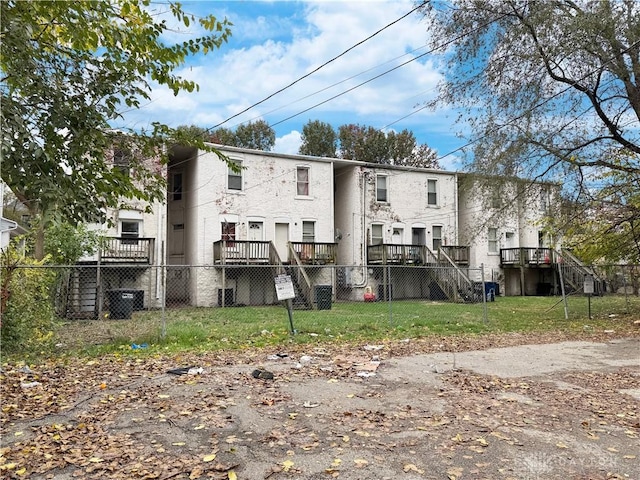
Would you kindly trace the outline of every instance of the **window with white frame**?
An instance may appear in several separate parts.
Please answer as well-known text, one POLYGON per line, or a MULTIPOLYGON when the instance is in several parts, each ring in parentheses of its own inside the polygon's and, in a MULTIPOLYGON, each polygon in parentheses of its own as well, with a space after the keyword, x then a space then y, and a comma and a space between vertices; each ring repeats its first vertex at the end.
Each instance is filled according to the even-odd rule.
POLYGON ((297 167, 296 171, 296 175, 297 195, 302 196, 309 196, 309 167, 297 167))
POLYGON ((241 191, 243 186, 242 169, 242 162, 238 160, 232 160, 233 166, 234 168, 231 166, 228 167, 228 190, 234 190, 241 191))
POLYGON ((140 237, 140 222, 131 220, 123 220, 120 222, 121 236, 122 240, 121 241, 122 244, 135 245, 139 244, 137 239, 140 237))
POLYGON ((374 224, 372 225, 371 226, 371 245, 376 245, 383 244, 383 225, 381 224, 374 224))
POLYGON ((437 180, 429 179, 427 182, 427 204, 430 206, 438 206, 437 189, 437 180))
POLYGON ((442 226, 432 226, 432 243, 433 251, 437 253, 438 249, 442 246, 442 226))
POLYGON ((498 233, 497 228, 489 228, 488 231, 488 252, 491 253, 498 253, 498 233))
POLYGON ((302 241, 305 243, 315 243, 315 221, 303 221, 302 241))
POLYGON ((381 202, 388 202, 388 177, 383 175, 376 175, 376 201, 381 202))

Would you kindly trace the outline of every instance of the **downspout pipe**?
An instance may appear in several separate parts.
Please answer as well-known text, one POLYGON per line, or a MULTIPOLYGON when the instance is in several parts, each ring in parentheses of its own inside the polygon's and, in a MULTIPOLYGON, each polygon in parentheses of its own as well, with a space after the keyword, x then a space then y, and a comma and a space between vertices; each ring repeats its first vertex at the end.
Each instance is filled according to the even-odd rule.
POLYGON ((358 284, 353 284, 352 287, 361 288, 367 286, 368 282, 368 271, 366 263, 366 196, 367 180, 370 172, 363 171, 363 167, 360 167, 361 171, 362 187, 361 219, 361 226, 360 245, 361 253, 360 257, 362 272, 362 282, 358 284))

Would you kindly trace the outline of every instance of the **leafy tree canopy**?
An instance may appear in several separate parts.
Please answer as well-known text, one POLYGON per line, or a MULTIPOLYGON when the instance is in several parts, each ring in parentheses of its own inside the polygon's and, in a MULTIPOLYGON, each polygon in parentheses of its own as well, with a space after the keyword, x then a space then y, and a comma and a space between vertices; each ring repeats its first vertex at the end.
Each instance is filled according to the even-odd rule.
MULTIPOLYGON (((114 132, 109 125, 126 109, 139 108, 143 100, 149 100, 152 84, 168 86, 175 93, 197 90, 198 85, 173 73, 191 55, 210 52, 218 48, 230 35, 230 24, 210 16, 197 18, 184 12, 178 3, 168 3, 169 14, 186 26, 196 22, 207 35, 168 45, 164 36, 170 26, 150 10, 151 0, 44 2, 10 0, 1 2, 0 50, 2 153, 2 178, 33 216, 43 216, 42 228, 51 217, 58 216, 72 223, 103 220, 107 208, 117 207, 121 198, 137 198, 148 202, 165 197, 162 146, 172 141, 174 130, 156 123, 147 131, 114 132), (126 159, 128 168, 111 168, 115 160, 114 143, 120 159, 126 159)), ((41 259, 43 239, 39 238, 36 254, 41 259)), ((194 143, 203 146, 202 140, 192 139, 194 143)))
POLYGON ((472 167, 476 171, 534 178, 544 176, 566 181, 568 173, 580 185, 595 168, 636 173, 640 168, 638 161, 622 165, 613 160, 617 152, 625 150, 640 155, 640 3, 634 0, 452 0, 445 2, 431 2, 424 9, 430 19, 433 43, 442 51, 447 62, 446 78, 434 105, 444 104, 462 107, 462 117, 473 129, 472 167))
POLYGON ((412 132, 405 129, 398 133, 392 131, 388 133, 383 132, 370 126, 367 127, 353 124, 340 126, 338 136, 340 144, 339 154, 343 158, 373 163, 410 166, 428 168, 439 168, 436 152, 425 145, 418 145, 412 132))
POLYGON ((302 127, 302 143, 299 149, 299 153, 303 155, 307 155, 323 157, 335 157, 337 148, 337 136, 335 131, 332 126, 328 123, 317 120, 310 121, 302 127))
POLYGON ((258 120, 257 121, 239 125, 234 131, 224 127, 220 127, 211 133, 210 138, 211 142, 224 145, 257 150, 269 151, 274 147, 276 138, 275 131, 265 120, 258 120))
POLYGON ((569 215, 556 231, 569 233, 564 243, 581 244, 583 254, 591 260, 624 258, 623 252, 637 251, 637 223, 639 205, 635 194, 640 170, 640 3, 635 0, 452 0, 432 2, 423 9, 429 20, 433 45, 442 51, 447 74, 433 106, 450 105, 460 108, 461 118, 472 130, 468 159, 471 170, 490 177, 497 174, 561 183, 571 207, 569 215), (611 255, 603 255, 606 248, 612 249, 611 255))

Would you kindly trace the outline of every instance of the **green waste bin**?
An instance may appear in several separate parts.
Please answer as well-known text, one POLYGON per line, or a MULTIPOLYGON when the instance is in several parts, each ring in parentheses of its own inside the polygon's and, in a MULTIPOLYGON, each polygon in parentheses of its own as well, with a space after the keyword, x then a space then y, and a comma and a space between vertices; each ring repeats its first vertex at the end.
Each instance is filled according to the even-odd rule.
POLYGON ((315 288, 316 301, 318 310, 330 310, 332 307, 332 285, 317 285, 315 288))
POLYGON ((131 319, 134 303, 135 291, 128 289, 115 289, 106 291, 109 308, 109 316, 113 319, 131 319))

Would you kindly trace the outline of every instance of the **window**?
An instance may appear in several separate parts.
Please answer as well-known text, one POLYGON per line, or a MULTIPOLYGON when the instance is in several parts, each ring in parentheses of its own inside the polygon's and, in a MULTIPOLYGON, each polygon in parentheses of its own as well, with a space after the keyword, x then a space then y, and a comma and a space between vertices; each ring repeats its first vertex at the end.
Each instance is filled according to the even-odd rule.
POLYGON ((540 199, 539 208, 540 212, 547 213, 549 205, 548 204, 548 198, 546 190, 542 190, 540 194, 540 199))
POLYGON ((174 201, 178 201, 182 199, 183 187, 183 177, 181 172, 179 173, 174 173, 172 176, 172 197, 174 201))
POLYGON ((309 196, 309 168, 305 167, 298 167, 296 171, 297 195, 305 196, 309 196))
POLYGON ((124 176, 129 176, 130 170, 129 166, 130 164, 130 151, 122 148, 115 148, 113 152, 113 159, 114 169, 119 170, 124 176))
POLYGON ((502 207, 502 202, 501 193, 499 189, 495 188, 492 192, 490 204, 491 208, 493 208, 498 209, 502 207))
POLYGON ((228 169, 228 189, 231 190, 238 190, 238 191, 242 190, 242 182, 243 178, 242 177, 242 162, 238 160, 231 160, 235 166, 234 168, 240 169, 238 171, 234 171, 230 166, 228 169))
POLYGON ((438 251, 442 244, 442 226, 433 226, 432 229, 432 241, 433 251, 436 252, 438 251))
POLYGON ((438 206, 437 197, 437 180, 427 180, 427 204, 430 206, 438 206))
POLYGON ((126 221, 122 220, 121 223, 121 235, 122 239, 120 243, 130 245, 137 245, 140 231, 140 222, 136 221, 126 221))
POLYGON ((303 221, 302 241, 305 243, 311 243, 315 242, 315 222, 311 221, 303 221))
POLYGON ((236 223, 223 222, 222 225, 222 233, 221 240, 226 241, 226 246, 231 247, 235 247, 236 231, 236 223))
POLYGON ((372 245, 376 245, 383 244, 383 225, 379 224, 376 224, 371 226, 371 243, 372 245))
POLYGON ((387 188, 388 190, 387 180, 387 176, 376 176, 376 200, 379 202, 388 202, 387 188))
POLYGON ((488 252, 491 253, 498 253, 498 243, 497 228, 489 228, 488 231, 488 252))

